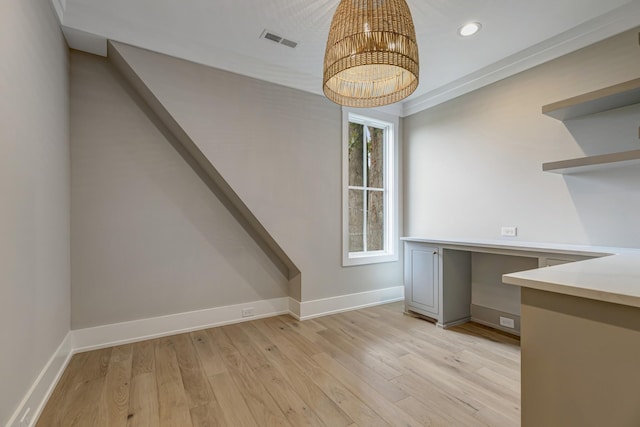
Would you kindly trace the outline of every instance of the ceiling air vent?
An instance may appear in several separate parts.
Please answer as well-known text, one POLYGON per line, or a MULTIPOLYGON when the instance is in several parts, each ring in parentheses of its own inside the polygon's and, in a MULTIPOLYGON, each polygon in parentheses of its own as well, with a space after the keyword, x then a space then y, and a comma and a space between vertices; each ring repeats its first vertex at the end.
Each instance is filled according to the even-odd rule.
POLYGON ((292 48, 296 47, 298 43, 294 41, 287 39, 272 32, 268 30, 264 30, 260 37, 261 38, 272 41, 279 44, 292 48))
POLYGON ((285 46, 292 48, 294 48, 296 47, 298 43, 287 39, 282 39, 280 43, 285 46))

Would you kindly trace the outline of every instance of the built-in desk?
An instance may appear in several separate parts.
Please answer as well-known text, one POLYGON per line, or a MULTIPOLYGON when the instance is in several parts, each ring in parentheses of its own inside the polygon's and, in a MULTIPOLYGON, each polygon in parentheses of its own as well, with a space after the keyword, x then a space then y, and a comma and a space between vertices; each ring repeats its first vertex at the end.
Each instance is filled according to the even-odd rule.
POLYGON ((608 255, 610 252, 604 249, 587 248, 580 246, 524 242, 512 240, 463 240, 403 237, 405 248, 405 307, 407 312, 421 315, 435 320, 438 326, 448 327, 471 320, 516 334, 520 332, 519 294, 507 289, 501 291, 514 300, 515 309, 510 313, 502 312, 486 305, 472 304, 472 272, 473 258, 480 254, 504 255, 524 259, 509 270, 496 271, 494 276, 498 286, 506 287, 500 283, 502 274, 527 268, 532 269, 608 255), (509 326, 500 326, 500 317, 514 323, 509 326))
MULTIPOLYGON (((437 249, 437 268, 456 262, 446 260, 448 251, 471 253, 478 251, 488 251, 506 254, 538 254, 543 265, 543 258, 551 257, 580 256, 587 260, 503 275, 504 283, 521 287, 522 427, 552 426, 575 427, 603 426, 640 427, 640 251, 632 249, 529 243, 509 241, 458 241, 417 238, 405 238, 405 249, 412 244, 420 244, 437 249)), ((405 253, 405 264, 421 260, 419 256, 412 260, 412 249, 405 253)), ((441 276, 440 291, 446 297, 447 277, 441 276)), ((467 273, 465 263, 458 260, 464 277, 467 273)), ((453 268, 450 264, 444 269, 445 273, 453 268)))

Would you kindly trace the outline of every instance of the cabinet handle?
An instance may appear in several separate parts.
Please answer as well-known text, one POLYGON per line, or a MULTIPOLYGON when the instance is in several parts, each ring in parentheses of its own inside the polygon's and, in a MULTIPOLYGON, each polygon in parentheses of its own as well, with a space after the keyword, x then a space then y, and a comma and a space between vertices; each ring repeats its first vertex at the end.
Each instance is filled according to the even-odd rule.
POLYGON ((436 255, 439 253, 436 251, 434 251, 433 254, 436 255))

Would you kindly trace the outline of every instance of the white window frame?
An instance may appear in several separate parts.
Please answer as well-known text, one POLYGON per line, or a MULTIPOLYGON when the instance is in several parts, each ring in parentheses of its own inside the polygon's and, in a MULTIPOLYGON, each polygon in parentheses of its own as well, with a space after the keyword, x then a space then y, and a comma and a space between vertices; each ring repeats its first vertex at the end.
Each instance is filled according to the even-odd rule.
POLYGON ((343 108, 342 151, 342 234, 343 238, 342 249, 342 266, 350 266, 398 261, 398 253, 398 150, 399 117, 374 110, 355 109, 343 108), (384 188, 385 192, 384 211, 384 234, 384 250, 364 252, 349 252, 349 154, 348 150, 349 140, 349 122, 353 122, 385 129, 384 154, 384 188))

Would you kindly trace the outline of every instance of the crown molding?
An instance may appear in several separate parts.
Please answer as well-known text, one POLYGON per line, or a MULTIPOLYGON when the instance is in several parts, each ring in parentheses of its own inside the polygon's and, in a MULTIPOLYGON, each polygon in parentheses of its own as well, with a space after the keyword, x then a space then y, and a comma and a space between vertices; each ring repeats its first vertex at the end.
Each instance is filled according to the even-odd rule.
POLYGON ((73 49, 105 57, 107 56, 107 38, 105 37, 63 25, 61 25, 62 30, 69 47, 73 49))
POLYGON ((588 21, 562 33, 459 79, 403 103, 403 117, 412 115, 493 83, 580 49, 638 26, 640 19, 640 1, 634 1, 610 12, 588 21))

